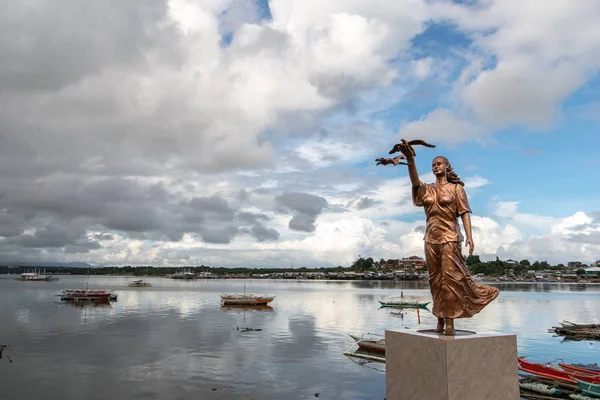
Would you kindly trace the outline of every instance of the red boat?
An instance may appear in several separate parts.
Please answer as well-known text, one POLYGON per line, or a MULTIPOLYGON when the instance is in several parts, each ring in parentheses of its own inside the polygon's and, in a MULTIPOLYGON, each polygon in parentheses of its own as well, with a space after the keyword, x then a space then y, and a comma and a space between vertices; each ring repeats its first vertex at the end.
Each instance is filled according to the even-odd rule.
POLYGON ((519 357, 518 360, 520 370, 536 375, 556 380, 561 382, 573 384, 577 385, 577 381, 572 378, 575 378, 590 383, 600 382, 600 375, 596 375, 577 371, 550 364, 535 363, 527 361, 522 357, 519 357))
POLYGON ((571 374, 567 372, 562 369, 553 368, 543 364, 535 363, 524 360, 525 359, 519 356, 518 361, 520 370, 539 376, 541 376, 549 378, 563 382, 577 385, 577 382, 571 378, 571 374))
POLYGON ((107 301, 114 295, 110 290, 106 289, 92 289, 83 288, 79 289, 64 289, 61 293, 57 295, 62 299, 60 300, 71 301, 85 300, 94 301, 107 301))
POLYGON ((600 369, 598 369, 598 366, 593 364, 589 365, 573 364, 569 364, 559 363, 558 365, 562 368, 564 369, 591 375, 596 375, 600 376, 600 369), (596 369, 591 369, 591 368, 595 368, 596 369))

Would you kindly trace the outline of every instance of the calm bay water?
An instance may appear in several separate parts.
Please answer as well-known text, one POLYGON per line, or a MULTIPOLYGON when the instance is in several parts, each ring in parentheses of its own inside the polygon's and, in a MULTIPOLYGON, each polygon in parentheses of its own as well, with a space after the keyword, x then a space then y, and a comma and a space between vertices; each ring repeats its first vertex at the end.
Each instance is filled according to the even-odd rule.
MULTIPOLYGON (((417 330, 435 326, 435 317, 427 311, 421 313, 421 325, 417 325, 417 314, 410 310, 402 319, 378 307, 378 301, 403 293, 430 299, 428 285, 417 282, 364 281, 222 280, 179 281, 160 278, 149 278, 153 288, 127 288, 130 277, 89 277, 89 288, 113 288, 120 298, 108 307, 78 307, 58 302, 54 295, 64 288, 75 288, 85 284, 85 276, 66 276, 55 282, 19 282, 12 277, 0 277, 0 345, 7 344, 12 347, 4 353, 14 360, 0 359, 0 398, 5 399, 235 399, 307 399, 319 394, 319 399, 382 399, 386 396, 384 366, 376 363, 361 365, 342 355, 353 343, 348 334, 374 333, 383 334, 386 329, 417 330), (247 292, 275 294, 272 310, 241 310, 221 308, 219 294, 225 292, 243 292, 245 283, 247 292), (242 327, 263 329, 256 332, 240 332, 242 327)), ((600 284, 497 284, 501 291, 499 298, 471 320, 457 320, 456 327, 484 333, 513 333, 517 335, 519 352, 534 361, 549 361, 559 357, 568 362, 600 362, 600 342, 568 342, 547 332, 548 328, 564 320, 581 323, 600 322, 600 284)))

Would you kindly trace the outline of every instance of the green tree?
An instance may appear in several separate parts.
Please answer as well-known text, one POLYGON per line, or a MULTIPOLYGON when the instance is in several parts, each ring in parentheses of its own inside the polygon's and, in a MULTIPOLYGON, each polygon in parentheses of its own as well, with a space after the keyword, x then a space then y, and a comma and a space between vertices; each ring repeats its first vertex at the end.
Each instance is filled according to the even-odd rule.
POLYGON ((525 259, 519 262, 520 265, 525 266, 530 266, 531 264, 529 260, 525 259))
POLYGON ((467 255, 466 262, 467 266, 472 266, 476 264, 481 263, 480 258, 478 255, 469 255, 468 257, 467 255))
POLYGON ((577 268, 576 274, 579 276, 585 276, 586 274, 586 273, 585 269, 581 268, 579 268, 578 270, 577 268))
POLYGON ((360 257, 359 257, 352 263, 351 268, 352 270, 359 271, 362 266, 364 262, 364 258, 360 257))
POLYGON ((529 266, 523 265, 518 265, 514 267, 514 270, 515 274, 520 275, 527 271, 528 267, 529 266))
POLYGON ((355 260, 351 267, 351 269, 355 271, 360 272, 371 269, 372 268, 374 264, 374 260, 370 257, 366 259, 360 257, 356 260, 355 260))

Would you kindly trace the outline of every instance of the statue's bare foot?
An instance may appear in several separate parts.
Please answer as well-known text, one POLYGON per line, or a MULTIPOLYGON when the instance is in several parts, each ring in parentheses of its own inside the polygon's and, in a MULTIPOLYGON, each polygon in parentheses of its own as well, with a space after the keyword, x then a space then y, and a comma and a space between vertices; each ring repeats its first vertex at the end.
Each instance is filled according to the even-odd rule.
POLYGON ((454 336, 455 334, 454 324, 453 319, 446 319, 446 328, 444 332, 444 335, 449 336, 454 336))
POLYGON ((442 333, 444 332, 444 328, 445 322, 443 318, 438 318, 438 321, 436 329, 435 328, 434 333, 442 333))

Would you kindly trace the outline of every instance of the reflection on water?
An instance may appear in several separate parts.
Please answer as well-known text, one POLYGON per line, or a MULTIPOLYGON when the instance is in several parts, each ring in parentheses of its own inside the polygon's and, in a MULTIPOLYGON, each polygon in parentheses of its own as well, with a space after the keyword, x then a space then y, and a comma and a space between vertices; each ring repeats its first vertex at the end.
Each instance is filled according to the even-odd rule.
POLYGON ((222 305, 221 308, 222 311, 235 311, 239 312, 254 311, 272 311, 274 310, 272 306, 266 305, 257 306, 245 305, 222 305))
POLYGON ((536 292, 563 291, 575 291, 584 292, 589 290, 589 288, 598 285, 592 285, 580 283, 569 283, 565 284, 553 283, 535 283, 535 284, 523 282, 516 283, 514 282, 509 283, 499 282, 494 282, 490 284, 499 288, 504 291, 536 292))
MULTIPOLYGON (((351 360, 342 354, 354 343, 348 334, 383 334, 386 329, 417 330, 434 327, 436 320, 429 310, 379 309, 379 301, 401 294, 431 300, 428 287, 423 282, 367 281, 304 281, 232 280, 178 281, 151 277, 152 288, 128 288, 129 277, 90 277, 89 288, 111 288, 119 294, 119 301, 108 305, 56 303, 54 295, 65 287, 77 286, 82 277, 66 277, 58 282, 22 282, 0 278, 0 344, 11 344, 13 364, 0 363, 0 386, 6 399, 35 398, 88 399, 123 398, 172 399, 202 398, 207 399, 309 399, 319 393, 320 399, 384 399, 386 378, 382 372, 351 360), (245 283, 247 292, 269 293, 277 297, 269 307, 222 307, 219 294, 239 290, 245 283), (241 332, 240 327, 250 327, 261 331, 241 332)), ((489 333, 513 333, 517 335, 520 354, 529 356, 532 361, 547 361, 560 357, 569 362, 598 363, 600 342, 569 342, 548 333, 547 329, 563 320, 581 323, 600 322, 600 285, 506 283, 492 283, 501 289, 500 297, 472 319, 456 321, 457 329, 489 333)))
POLYGON ((80 308, 101 308, 106 307, 110 308, 112 304, 108 301, 56 301, 57 304, 69 305, 73 307, 80 308))

